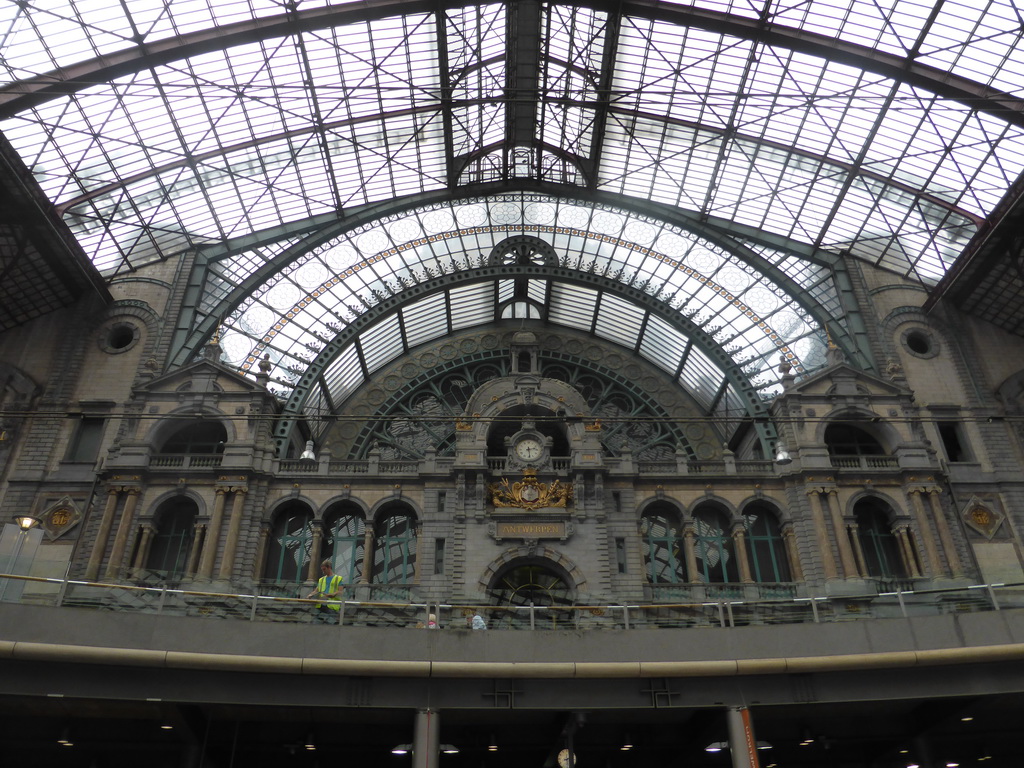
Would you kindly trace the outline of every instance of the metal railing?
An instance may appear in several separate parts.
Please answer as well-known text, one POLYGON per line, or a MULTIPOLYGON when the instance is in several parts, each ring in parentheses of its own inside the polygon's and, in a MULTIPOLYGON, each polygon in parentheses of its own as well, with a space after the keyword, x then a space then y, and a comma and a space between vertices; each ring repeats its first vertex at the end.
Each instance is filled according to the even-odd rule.
POLYGON ((715 599, 641 604, 598 604, 501 606, 467 603, 437 603, 381 599, 391 595, 399 599, 410 594, 408 586, 396 592, 373 591, 375 585, 348 587, 353 593, 363 589, 370 600, 343 599, 337 610, 321 611, 315 607, 325 601, 275 595, 214 592, 167 586, 147 586, 16 575, 0 573, 0 585, 15 584, 20 588, 5 590, 5 602, 253 621, 339 624, 343 626, 426 627, 433 621, 440 628, 467 628, 467 618, 479 612, 493 629, 553 630, 718 627, 803 623, 824 623, 857 620, 968 613, 1024 607, 1024 583, 975 585, 957 589, 903 591, 847 596, 818 596, 752 600, 734 599, 722 592, 715 599))

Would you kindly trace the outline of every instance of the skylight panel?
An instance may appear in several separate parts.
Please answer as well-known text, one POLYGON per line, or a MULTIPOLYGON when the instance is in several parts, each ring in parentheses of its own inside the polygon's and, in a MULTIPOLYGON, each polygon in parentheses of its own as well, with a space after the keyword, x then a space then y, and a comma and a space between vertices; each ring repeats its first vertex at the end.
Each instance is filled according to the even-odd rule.
POLYGON ((630 301, 606 292, 602 295, 594 328, 596 334, 629 348, 635 347, 646 311, 641 307, 634 304, 630 301))
POLYGON ((444 294, 436 294, 420 301, 406 308, 402 313, 404 325, 409 346, 413 347, 447 334, 447 311, 444 294))
POLYGON ((679 378, 680 383, 688 389, 693 397, 698 401, 705 410, 710 409, 723 378, 723 374, 699 348, 692 346, 688 353, 679 378))
POLYGON ((494 300, 494 289, 492 285, 484 283, 454 288, 450 292, 452 330, 458 330, 492 321, 495 313, 494 300))
POLYGON ((566 284, 553 284, 548 312, 548 317, 551 322, 579 329, 589 330, 593 322, 594 313, 598 299, 598 292, 588 288, 566 284))
POLYGON ((401 334, 399 315, 395 314, 387 317, 361 334, 359 343, 362 351, 367 370, 371 373, 387 362, 398 356, 404 350, 404 346, 401 334))
POLYGON ((675 374, 690 344, 688 338, 680 331, 658 316, 651 315, 643 334, 638 350, 641 355, 651 361, 670 374, 675 374))
POLYGON ((359 360, 358 352, 355 344, 350 344, 340 352, 324 372, 324 380, 333 402, 342 403, 364 380, 359 360))

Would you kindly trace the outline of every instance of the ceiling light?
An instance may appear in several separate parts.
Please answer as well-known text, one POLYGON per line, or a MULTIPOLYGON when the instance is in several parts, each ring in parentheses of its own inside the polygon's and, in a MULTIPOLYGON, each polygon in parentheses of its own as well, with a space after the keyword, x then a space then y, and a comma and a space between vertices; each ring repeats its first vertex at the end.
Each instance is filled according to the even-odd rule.
POLYGON ((166 723, 159 725, 160 729, 167 730, 171 730, 173 729, 173 725, 166 723))
POLYGON ((316 747, 313 735, 310 731, 307 737, 304 744, 305 748, 309 751, 315 751, 316 747))
POLYGON ((714 742, 705 747, 705 752, 713 753, 720 752, 728 748, 728 743, 723 741, 717 741, 719 742, 714 742))
POLYGON ((401 744, 396 746, 391 750, 392 754, 399 755, 404 755, 409 753, 412 748, 412 744, 401 744))
POLYGON ((781 466, 785 466, 792 463, 792 459, 786 448, 780 443, 777 447, 775 458, 775 463, 781 466))
POLYGON ((67 747, 73 746, 73 742, 70 737, 69 729, 66 727, 62 729, 60 736, 57 740, 57 743, 67 747))
POLYGON ((459 754, 459 749, 455 745, 449 744, 442 744, 440 747, 440 751, 444 754, 459 754))
POLYGON ((487 749, 492 752, 498 751, 498 747, 494 735, 492 734, 489 741, 487 749))
POLYGON ((772 749, 772 745, 768 742, 764 741, 757 741, 756 746, 757 750, 765 750, 772 749))
POLYGON ((973 721, 974 718, 971 716, 965 716, 961 718, 962 723, 963 722, 969 722, 973 721))

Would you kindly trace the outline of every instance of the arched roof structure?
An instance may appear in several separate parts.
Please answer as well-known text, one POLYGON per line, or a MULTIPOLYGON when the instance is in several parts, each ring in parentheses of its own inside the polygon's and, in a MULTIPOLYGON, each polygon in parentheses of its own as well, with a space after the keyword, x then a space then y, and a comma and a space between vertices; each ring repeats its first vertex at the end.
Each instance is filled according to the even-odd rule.
POLYGON ((465 4, 450 1, 194 0, 130 6, 114 0, 23 0, 0 8, 0 127, 101 273, 113 281, 152 263, 187 255, 186 312, 175 324, 170 360, 183 364, 221 324, 228 360, 244 372, 267 355, 275 388, 291 414, 330 414, 365 377, 417 344, 456 329, 519 317, 584 329, 646 357, 673 375, 712 415, 724 404, 756 417, 779 385, 774 366, 782 354, 801 372, 820 365, 828 336, 861 368, 876 364, 860 343, 863 326, 841 298, 851 287, 838 254, 846 253, 928 287, 938 282, 1019 197, 1024 166, 1024 17, 1012 1, 891 3, 844 0, 798 4, 731 0, 465 4), (485 264, 480 258, 511 236, 539 237, 555 249, 559 263, 485 264))

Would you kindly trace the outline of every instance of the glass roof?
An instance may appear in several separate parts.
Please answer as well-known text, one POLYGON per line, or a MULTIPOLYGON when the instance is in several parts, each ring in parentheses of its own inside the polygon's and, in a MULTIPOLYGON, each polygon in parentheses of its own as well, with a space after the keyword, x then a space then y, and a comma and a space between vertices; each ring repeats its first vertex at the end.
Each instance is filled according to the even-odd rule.
POLYGON ((329 407, 400 348, 501 317, 539 317, 591 331, 636 350, 679 378, 707 409, 727 401, 737 365, 752 391, 767 396, 778 382, 767 361, 784 345, 805 370, 815 362, 823 320, 843 325, 828 269, 829 255, 845 252, 930 286, 938 282, 1007 201, 1024 168, 1024 16, 1014 0, 823 0, 794 4, 768 0, 626 1, 613 6, 564 3, 420 4, 275 0, 178 0, 158 4, 117 0, 23 0, 0 4, 0 127, 103 275, 115 276, 187 252, 216 253, 195 317, 228 315, 227 352, 245 370, 257 354, 270 354, 283 397, 348 319, 343 303, 372 298, 377 281, 417 282, 431 263, 493 248, 505 227, 563 227, 574 235, 543 234, 566 261, 593 259, 614 283, 643 283, 682 315, 697 307, 688 332, 628 293, 555 276, 452 285, 407 304, 335 351, 316 376, 329 407), (374 207, 416 210, 325 244, 315 233, 374 207), (714 244, 678 227, 675 249, 638 233, 671 229, 655 210, 711 226, 722 236, 714 244), (711 333, 708 318, 724 311, 723 291, 769 325, 774 339, 742 312, 711 333), (450 234, 444 248, 415 246, 370 262, 372 257, 433 232, 450 234), (533 189, 558 222, 531 221, 521 189, 533 189), (477 203, 422 203, 473 195, 477 203), (480 222, 458 218, 479 208, 480 222), (649 204, 652 215, 629 214, 649 204))

